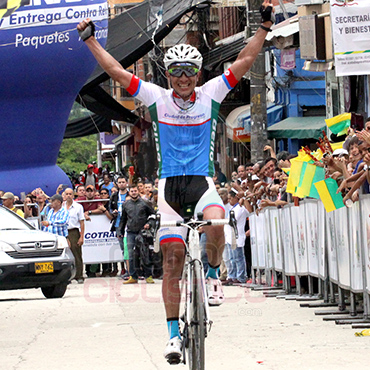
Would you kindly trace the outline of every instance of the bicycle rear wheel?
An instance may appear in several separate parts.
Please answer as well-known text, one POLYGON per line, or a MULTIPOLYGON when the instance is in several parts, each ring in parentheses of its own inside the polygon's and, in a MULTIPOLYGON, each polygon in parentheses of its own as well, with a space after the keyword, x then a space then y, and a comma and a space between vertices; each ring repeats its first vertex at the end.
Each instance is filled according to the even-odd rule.
POLYGON ((189 362, 189 368, 192 370, 204 370, 205 366, 205 340, 207 327, 206 326, 206 322, 204 300, 205 300, 204 293, 201 286, 201 277, 202 271, 200 261, 195 261, 192 265, 192 273, 191 280, 192 292, 190 300, 191 320, 188 330, 189 336, 188 358, 189 362))

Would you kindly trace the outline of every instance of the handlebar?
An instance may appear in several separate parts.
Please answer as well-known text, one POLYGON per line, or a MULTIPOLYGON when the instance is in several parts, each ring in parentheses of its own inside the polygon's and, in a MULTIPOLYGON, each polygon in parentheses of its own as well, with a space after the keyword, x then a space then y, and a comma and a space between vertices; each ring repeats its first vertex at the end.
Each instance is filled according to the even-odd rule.
MULTIPOLYGON (((161 222, 161 218, 160 214, 156 214, 156 220, 154 230, 155 239, 158 231, 160 227, 182 227, 180 226, 190 227, 193 225, 197 225, 197 227, 204 226, 215 226, 230 225, 233 229, 235 233, 235 237, 238 238, 238 233, 236 220, 234 211, 230 211, 229 219, 220 219, 200 220, 192 219, 186 222, 184 221, 171 221, 161 222)), ((198 217, 199 219, 199 214, 198 217)))

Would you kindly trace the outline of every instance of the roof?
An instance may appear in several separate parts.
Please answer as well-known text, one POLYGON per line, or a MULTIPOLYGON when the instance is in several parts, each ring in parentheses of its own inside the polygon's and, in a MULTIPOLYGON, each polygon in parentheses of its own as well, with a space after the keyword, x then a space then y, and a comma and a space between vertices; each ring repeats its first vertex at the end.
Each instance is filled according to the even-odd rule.
POLYGON ((322 134, 322 130, 324 130, 326 126, 325 121, 326 117, 320 116, 314 117, 290 117, 283 120, 267 128, 268 134, 268 139, 283 139, 287 138, 294 139, 319 139, 322 134))

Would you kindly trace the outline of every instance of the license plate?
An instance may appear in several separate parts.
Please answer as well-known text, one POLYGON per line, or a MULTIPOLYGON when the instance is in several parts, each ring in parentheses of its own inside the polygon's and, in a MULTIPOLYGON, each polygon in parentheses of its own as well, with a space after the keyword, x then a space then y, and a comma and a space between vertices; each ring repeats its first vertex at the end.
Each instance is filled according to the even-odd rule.
POLYGON ((54 271, 54 267, 53 262, 44 262, 42 263, 35 263, 35 272, 36 274, 47 273, 53 273, 54 271))

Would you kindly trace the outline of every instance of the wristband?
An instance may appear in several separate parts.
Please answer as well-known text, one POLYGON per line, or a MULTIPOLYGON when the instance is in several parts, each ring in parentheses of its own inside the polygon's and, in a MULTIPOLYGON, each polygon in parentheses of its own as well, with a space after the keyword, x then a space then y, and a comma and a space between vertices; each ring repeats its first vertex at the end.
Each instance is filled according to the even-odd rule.
POLYGON ((260 25, 260 28, 267 32, 272 32, 272 29, 264 26, 262 25, 260 25))

